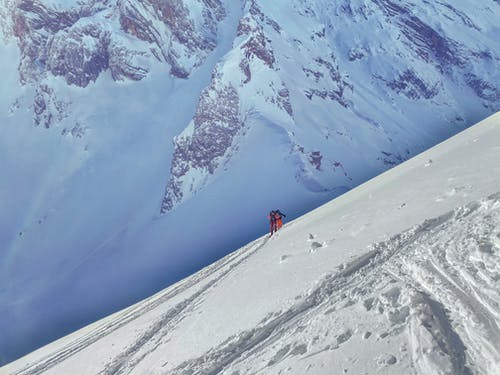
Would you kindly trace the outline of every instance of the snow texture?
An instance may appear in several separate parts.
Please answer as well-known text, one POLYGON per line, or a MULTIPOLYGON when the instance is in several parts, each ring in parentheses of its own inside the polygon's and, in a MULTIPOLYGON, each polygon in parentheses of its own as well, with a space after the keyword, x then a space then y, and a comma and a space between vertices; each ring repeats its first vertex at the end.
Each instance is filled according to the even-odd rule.
POLYGON ((332 372, 360 374, 494 374, 500 372, 500 288, 500 167, 497 161, 500 156, 500 113, 284 226, 274 237, 264 236, 198 272, 149 298, 65 337, 2 368, 9 374, 160 374, 243 374, 253 373, 328 374, 332 372))

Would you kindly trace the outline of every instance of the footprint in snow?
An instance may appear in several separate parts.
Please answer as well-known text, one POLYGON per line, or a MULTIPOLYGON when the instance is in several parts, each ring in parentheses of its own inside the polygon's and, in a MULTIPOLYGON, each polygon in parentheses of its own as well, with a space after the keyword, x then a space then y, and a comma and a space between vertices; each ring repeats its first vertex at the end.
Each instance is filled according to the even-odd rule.
POLYGON ((307 346, 306 344, 301 344, 296 346, 288 353, 292 356, 297 356, 305 354, 308 351, 307 346))
POLYGON ((378 336, 382 339, 387 338, 385 337, 389 336, 389 333, 388 332, 384 332, 382 333, 378 336))
POLYGON ((349 329, 336 337, 337 343, 337 345, 340 345, 344 343, 349 340, 352 336, 353 332, 349 329))
POLYGON ((283 254, 282 256, 281 254, 280 261, 278 262, 283 263, 289 258, 290 258, 290 255, 286 254, 283 254))
POLYGON ((339 349, 340 346, 346 342, 351 338, 353 333, 352 330, 348 329, 348 330, 337 336, 336 337, 336 341, 334 344, 330 345, 328 345, 329 348, 327 349, 331 350, 335 350, 339 349))
POLYGON ((321 243, 314 241, 316 242, 312 242, 310 248, 310 253, 314 253, 315 252, 320 248, 325 247, 326 244, 325 243, 321 243))
POLYGON ((377 358, 377 364, 381 366, 388 366, 393 365, 397 363, 397 359, 394 355, 390 354, 383 354, 377 358))
POLYGON ((495 253, 495 241, 491 242, 487 239, 480 239, 478 246, 479 251, 486 254, 490 254, 490 255, 495 253))
POLYGON ((277 363, 281 361, 289 352, 291 348, 291 346, 292 345, 288 344, 277 352, 276 353, 269 361, 267 365, 268 367, 272 366, 277 363))
POLYGON ((363 304, 366 310, 369 311, 371 310, 374 304, 375 300, 373 297, 372 297, 365 299, 363 302, 363 304))

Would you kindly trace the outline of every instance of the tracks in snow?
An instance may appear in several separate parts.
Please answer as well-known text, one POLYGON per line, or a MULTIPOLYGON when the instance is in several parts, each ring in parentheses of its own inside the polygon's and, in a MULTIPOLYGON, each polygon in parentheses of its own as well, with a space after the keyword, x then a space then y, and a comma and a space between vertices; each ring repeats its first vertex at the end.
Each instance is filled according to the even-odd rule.
MULTIPOLYGON (((373 250, 359 257, 345 266, 342 270, 325 278, 311 293, 289 309, 283 312, 277 312, 265 322, 251 330, 243 332, 229 339, 219 347, 213 349, 201 357, 185 362, 175 369, 171 374, 192 374, 215 375, 223 372, 227 366, 260 352, 267 346, 281 338, 287 331, 295 329, 299 322, 319 308, 324 306, 336 295, 340 295, 345 291, 364 282, 364 277, 387 261, 408 244, 415 241, 430 224, 426 222, 417 228, 394 237, 386 243, 377 245, 373 250)), ((432 222, 436 225, 439 221, 432 222)))
MULTIPOLYGON (((496 194, 481 202, 475 202, 423 223, 384 242, 373 245, 372 250, 348 264, 341 270, 326 277, 315 289, 286 311, 276 312, 256 327, 231 337, 218 347, 212 349, 199 358, 194 358, 181 364, 168 374, 205 374, 238 373, 237 368, 248 370, 252 363, 260 363, 256 358, 265 358, 272 349, 273 344, 280 341, 283 347, 266 366, 271 367, 288 355, 304 354, 309 350, 305 344, 298 345, 295 332, 298 326, 305 326, 345 304, 342 296, 349 295, 354 299, 348 303, 364 303, 367 311, 376 311, 375 304, 381 313, 385 314, 391 325, 407 333, 411 349, 411 363, 418 373, 441 372, 467 375, 471 373, 469 365, 479 369, 481 374, 488 374, 498 370, 500 339, 498 317, 490 313, 500 302, 500 296, 490 286, 487 292, 479 292, 489 283, 500 277, 499 253, 494 241, 485 245, 485 238, 500 238, 500 194, 496 194), (481 268, 482 261, 475 261, 474 245, 479 252, 489 249, 484 255, 497 266, 496 270, 490 270, 489 276, 479 276, 476 267, 481 268), (490 299, 481 296, 486 293, 490 299), (390 287, 391 282, 397 286, 390 287)), ((352 331, 348 330, 337 337, 337 344, 341 344, 352 336, 352 331)), ((388 356, 385 360, 389 365, 396 362, 395 356, 388 356)), ((333 349, 331 344, 315 353, 333 349)), ((251 368, 256 372, 264 369, 251 368)))
MULTIPOLYGON (((405 335, 411 350, 406 359, 417 373, 449 373, 468 375, 472 373, 489 374, 500 370, 500 312, 500 193, 479 202, 475 202, 420 224, 383 242, 375 244, 366 254, 341 267, 323 279, 306 295, 300 297, 288 310, 272 312, 254 328, 236 334, 197 358, 190 359, 165 373, 178 375, 235 373, 276 371, 272 366, 279 366, 288 360, 315 361, 318 356, 338 348, 351 339, 358 329, 334 324, 342 309, 357 305, 367 319, 385 316, 388 330, 379 334, 382 339, 389 335, 405 335), (335 338, 326 338, 328 331, 318 340, 306 341, 314 332, 307 328, 316 324, 334 331, 335 338)), ((42 373, 135 319, 176 298, 180 299, 158 317, 123 352, 108 363, 99 374, 110 375, 131 373, 148 356, 168 340, 178 323, 190 315, 207 293, 266 244, 268 239, 260 239, 170 288, 120 313, 84 336, 70 343, 57 352, 16 373, 21 375, 42 373)), ((394 353, 379 357, 380 366, 392 366, 404 358, 404 354, 394 353)), ((361 336, 367 341, 373 333, 368 331, 361 336)))
POLYGON ((117 316, 111 319, 90 332, 66 345, 55 353, 41 359, 10 375, 35 375, 40 374, 48 370, 134 320, 183 293, 195 289, 198 284, 206 283, 200 286, 197 291, 193 293, 171 308, 149 327, 126 351, 109 363, 101 373, 107 375, 124 373, 127 368, 132 368, 146 355, 154 349, 154 347, 141 354, 139 358, 134 358, 148 343, 160 333, 164 334, 166 330, 173 328, 181 318, 183 312, 193 307, 197 300, 224 278, 236 267, 240 265, 266 244, 268 240, 267 236, 249 244, 241 251, 233 253, 205 268, 175 285, 131 307, 126 309, 117 316))
MULTIPOLYGON (((434 315, 448 319, 448 324, 439 324, 443 328, 440 334, 448 338, 449 348, 465 348, 461 353, 446 348, 442 350, 448 357, 450 373, 459 374, 470 374, 466 363, 470 363, 477 373, 488 374, 500 372, 500 316, 498 312, 500 305, 500 248, 495 244, 495 240, 500 234, 500 194, 496 194, 481 202, 475 202, 454 211, 454 215, 440 226, 438 231, 425 237, 420 244, 414 244, 398 263, 390 266, 392 272, 413 288, 426 295, 434 315), (441 314, 436 313, 434 306, 440 306, 441 314)), ((437 372, 438 366, 442 366, 442 358, 424 357, 417 342, 415 356, 417 368, 422 364, 422 370, 437 372)), ((421 322, 429 321, 429 314, 420 314, 421 322)), ((437 336, 435 341, 439 344, 441 340, 437 336)), ((429 329, 431 335, 437 332, 429 329)))

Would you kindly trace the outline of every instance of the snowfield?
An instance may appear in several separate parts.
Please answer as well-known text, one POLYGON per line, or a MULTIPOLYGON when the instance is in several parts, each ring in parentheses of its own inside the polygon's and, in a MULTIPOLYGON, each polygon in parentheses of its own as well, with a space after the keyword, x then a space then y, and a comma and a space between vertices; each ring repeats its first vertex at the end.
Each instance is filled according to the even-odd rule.
POLYGON ((265 236, 157 294, 42 348, 0 369, 1 374, 256 374, 326 374, 337 373, 360 374, 500 374, 500 151, 500 112, 469 129, 290 223, 273 237, 265 236))

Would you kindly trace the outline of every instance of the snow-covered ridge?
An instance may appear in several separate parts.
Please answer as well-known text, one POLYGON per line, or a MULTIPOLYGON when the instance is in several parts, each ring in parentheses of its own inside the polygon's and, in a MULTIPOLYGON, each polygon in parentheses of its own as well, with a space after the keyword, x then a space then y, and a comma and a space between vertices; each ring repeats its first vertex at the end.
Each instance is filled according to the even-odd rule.
POLYGON ((78 371, 83 374, 149 373, 162 374, 238 374, 262 372, 302 374, 328 374, 334 369, 344 373, 427 374, 491 374, 499 371, 500 317, 498 313, 500 272, 500 218, 499 165, 500 113, 288 224, 274 237, 262 237, 188 278, 141 302, 43 348, 3 368, 8 374, 63 374, 78 371))

